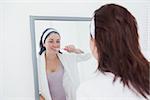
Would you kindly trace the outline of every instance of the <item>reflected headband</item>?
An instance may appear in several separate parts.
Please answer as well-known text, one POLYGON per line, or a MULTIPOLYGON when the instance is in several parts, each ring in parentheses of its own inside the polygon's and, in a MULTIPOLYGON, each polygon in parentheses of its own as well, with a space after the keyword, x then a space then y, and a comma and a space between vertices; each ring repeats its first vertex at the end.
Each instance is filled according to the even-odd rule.
POLYGON ((44 43, 44 41, 47 36, 48 35, 53 32, 59 33, 54 29, 52 28, 48 29, 44 34, 42 40, 43 45, 44 43))

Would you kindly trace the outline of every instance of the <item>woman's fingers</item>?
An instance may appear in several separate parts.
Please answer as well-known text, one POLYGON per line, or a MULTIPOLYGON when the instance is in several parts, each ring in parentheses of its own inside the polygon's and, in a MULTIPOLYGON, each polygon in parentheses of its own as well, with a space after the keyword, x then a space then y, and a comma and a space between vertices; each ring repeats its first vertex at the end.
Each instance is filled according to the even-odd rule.
POLYGON ((40 96, 40 100, 45 100, 45 99, 41 94, 40 96))
POLYGON ((69 52, 74 52, 76 48, 75 47, 74 45, 68 45, 66 46, 65 46, 64 50, 65 50, 69 52))

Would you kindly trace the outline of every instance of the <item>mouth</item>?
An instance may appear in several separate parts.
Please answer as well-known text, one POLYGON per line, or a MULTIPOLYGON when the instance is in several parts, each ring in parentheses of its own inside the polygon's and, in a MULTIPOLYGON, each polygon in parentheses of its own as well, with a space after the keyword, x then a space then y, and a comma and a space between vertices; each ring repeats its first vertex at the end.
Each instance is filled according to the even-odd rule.
POLYGON ((59 49, 61 48, 52 48, 52 50, 57 51, 61 50, 59 49))

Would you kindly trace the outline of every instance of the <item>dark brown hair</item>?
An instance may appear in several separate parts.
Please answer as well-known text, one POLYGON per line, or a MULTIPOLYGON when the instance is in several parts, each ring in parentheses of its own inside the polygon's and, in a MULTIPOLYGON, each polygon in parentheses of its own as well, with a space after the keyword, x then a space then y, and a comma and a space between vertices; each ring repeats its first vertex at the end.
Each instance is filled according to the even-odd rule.
POLYGON ((107 72, 113 73, 115 75, 114 80, 119 79, 123 84, 127 86, 131 89, 133 89, 147 99, 147 95, 150 95, 149 86, 149 64, 148 60, 146 60, 142 53, 141 53, 138 40, 139 38, 137 29, 137 25, 135 17, 125 8, 121 6, 114 4, 106 4, 95 11, 94 19, 95 23, 95 39, 98 52, 98 70, 99 70, 104 73, 107 72))

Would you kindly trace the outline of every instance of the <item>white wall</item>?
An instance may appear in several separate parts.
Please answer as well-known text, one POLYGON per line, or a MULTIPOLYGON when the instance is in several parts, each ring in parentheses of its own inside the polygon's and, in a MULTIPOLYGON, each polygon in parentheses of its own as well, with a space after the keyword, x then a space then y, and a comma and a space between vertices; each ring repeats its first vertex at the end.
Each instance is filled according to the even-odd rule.
MULTIPOLYGON (((0 56, 0 99, 3 100, 34 100, 34 88, 32 58, 31 37, 29 24, 29 15, 50 16, 74 16, 87 17, 91 17, 94 10, 104 3, 91 2, 85 3, 86 2, 79 3, 81 2, 67 3, 31 3, 33 2, 27 3, 19 3, 15 2, 15 3, 3 2, 5 3, 0 3, 0 56)), ((148 49, 150 50, 148 43, 150 43, 150 34, 149 36, 149 41, 147 35, 149 34, 148 31, 147 23, 148 19, 147 12, 148 14, 147 7, 148 3, 143 4, 141 3, 130 3, 122 2, 121 4, 128 8, 133 14, 137 19, 139 26, 140 35, 141 39, 142 50, 148 59, 150 60, 148 49)), ((85 66, 83 69, 87 69, 85 66)))
MULTIPOLYGON (((3 63, 3 58, 1 57, 5 57, 4 56, 2 52, 3 51, 1 46, 0 48, 0 99, 2 97, 3 93, 3 88, 2 90, 3 83, 2 79, 3 81, 3 64, 2 61, 3 63)), ((4 12, 3 11, 3 4, 0 4, 0 45, 2 46, 3 40, 2 35, 3 37, 2 33, 3 35, 3 22, 4 24, 3 20, 3 16, 2 16, 4 12)))

